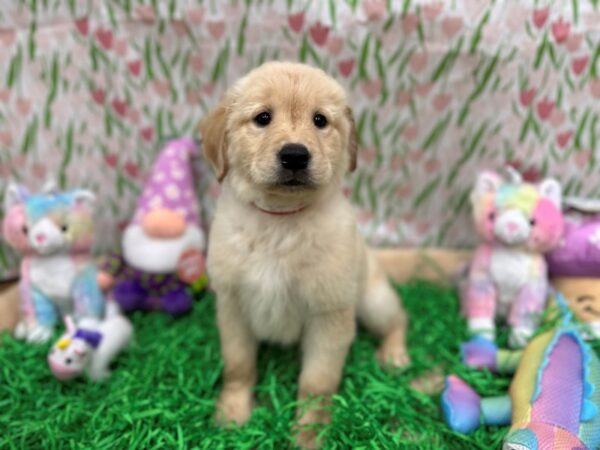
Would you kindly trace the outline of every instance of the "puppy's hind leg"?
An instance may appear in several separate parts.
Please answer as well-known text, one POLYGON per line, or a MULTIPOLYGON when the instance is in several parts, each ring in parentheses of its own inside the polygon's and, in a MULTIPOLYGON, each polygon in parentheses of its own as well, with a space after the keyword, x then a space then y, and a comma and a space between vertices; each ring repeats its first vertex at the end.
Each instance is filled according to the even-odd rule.
POLYGON ((368 276, 365 294, 359 303, 357 313, 359 321, 371 332, 382 339, 377 355, 378 360, 382 366, 390 366, 398 368, 406 366, 411 362, 406 349, 406 333, 408 325, 408 319, 399 299, 372 252, 368 252, 368 276))

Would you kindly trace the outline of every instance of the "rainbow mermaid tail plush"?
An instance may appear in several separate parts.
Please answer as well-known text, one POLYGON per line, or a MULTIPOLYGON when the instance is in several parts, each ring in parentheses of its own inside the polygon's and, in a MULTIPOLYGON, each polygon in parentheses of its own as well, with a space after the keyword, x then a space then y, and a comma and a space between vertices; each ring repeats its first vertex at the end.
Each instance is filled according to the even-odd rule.
POLYGON ((512 425, 504 441, 503 450, 560 450, 564 449, 591 450, 600 449, 600 361, 592 349, 583 339, 579 331, 571 322, 571 314, 567 311, 561 326, 535 337, 522 352, 512 352, 500 350, 492 343, 480 337, 470 341, 463 346, 463 358, 468 365, 500 372, 508 372, 513 367, 516 371, 507 396, 482 399, 464 380, 452 375, 447 378, 446 385, 441 401, 446 421, 453 430, 464 433, 472 432, 482 425, 512 425))

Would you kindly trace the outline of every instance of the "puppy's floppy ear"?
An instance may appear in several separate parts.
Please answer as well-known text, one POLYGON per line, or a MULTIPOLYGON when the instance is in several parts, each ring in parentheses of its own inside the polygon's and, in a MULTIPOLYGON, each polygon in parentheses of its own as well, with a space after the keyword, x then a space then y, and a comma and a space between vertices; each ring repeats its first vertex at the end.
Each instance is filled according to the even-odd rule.
POLYGON ((350 129, 348 139, 348 150, 350 159, 349 170, 351 173, 356 169, 357 163, 357 155, 358 147, 356 126, 352 111, 350 107, 346 107, 346 115, 348 120, 350 124, 350 129))
POLYGON ((227 108, 226 103, 222 102, 202 120, 201 120, 198 127, 202 138, 202 145, 205 158, 212 164, 219 182, 223 180, 227 172, 228 167, 227 160, 227 141, 226 130, 227 108))

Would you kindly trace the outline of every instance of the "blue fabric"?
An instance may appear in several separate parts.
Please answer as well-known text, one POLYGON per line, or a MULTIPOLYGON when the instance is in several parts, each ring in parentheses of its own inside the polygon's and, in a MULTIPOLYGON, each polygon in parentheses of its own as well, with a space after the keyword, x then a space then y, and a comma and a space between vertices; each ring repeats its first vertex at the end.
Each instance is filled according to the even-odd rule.
POLYGON ((53 327, 56 323, 58 319, 56 307, 43 293, 32 287, 32 299, 36 317, 39 324, 48 327, 53 327))
POLYGON ((484 422, 487 425, 496 425, 501 426, 510 425, 512 418, 512 404, 510 396, 506 395, 504 396, 484 398, 481 402, 481 409, 484 422))

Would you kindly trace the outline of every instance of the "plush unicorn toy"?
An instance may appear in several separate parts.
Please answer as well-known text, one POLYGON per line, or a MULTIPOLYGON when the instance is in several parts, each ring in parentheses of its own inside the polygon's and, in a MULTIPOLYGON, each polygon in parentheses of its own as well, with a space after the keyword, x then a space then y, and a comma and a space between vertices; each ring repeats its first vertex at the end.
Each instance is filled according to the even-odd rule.
POLYGON ((69 192, 57 192, 53 187, 47 186, 42 193, 32 195, 22 186, 9 184, 5 197, 5 207, 6 215, 2 226, 4 239, 22 255, 20 288, 22 319, 15 329, 15 337, 32 342, 42 343, 49 340, 60 317, 70 313, 77 320, 87 317, 99 319, 104 315, 104 298, 98 286, 96 268, 90 253, 94 235, 94 194, 85 190, 76 190, 69 192))
POLYGON ((69 380, 77 377, 86 372, 92 381, 101 381, 110 376, 109 366, 112 361, 130 342, 133 331, 132 325, 128 319, 116 312, 112 314, 108 313, 106 319, 99 322, 93 319, 84 319, 76 326, 69 316, 65 317, 66 332, 51 349, 48 355, 48 363, 53 374, 60 380, 69 380))
POLYGON ((510 327, 509 344, 513 347, 523 347, 533 334, 546 303, 548 288, 547 266, 543 255, 558 245, 563 233, 563 217, 561 211, 561 187, 555 179, 546 179, 538 185, 523 182, 517 172, 509 170, 510 180, 506 180, 494 172, 483 172, 478 178, 471 197, 476 228, 485 241, 476 249, 470 268, 467 281, 461 288, 462 310, 467 319, 470 332, 493 341, 495 337, 495 320, 497 316, 506 318, 510 327))

